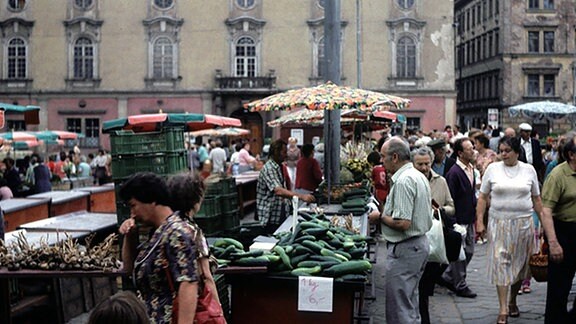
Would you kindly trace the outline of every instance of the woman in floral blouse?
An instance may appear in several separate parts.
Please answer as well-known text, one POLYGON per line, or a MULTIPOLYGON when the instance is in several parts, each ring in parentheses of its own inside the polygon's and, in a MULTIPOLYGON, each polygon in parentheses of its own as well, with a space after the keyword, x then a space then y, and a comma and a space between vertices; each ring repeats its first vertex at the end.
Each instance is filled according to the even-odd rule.
POLYGON ((192 227, 170 208, 171 201, 168 188, 164 179, 154 173, 137 173, 125 182, 120 189, 119 195, 124 202, 129 205, 131 212, 131 217, 123 222, 120 227, 119 232, 125 235, 122 250, 125 270, 132 272, 135 284, 146 304, 151 323, 170 323, 177 318, 180 323, 193 323, 195 314, 198 292, 196 265, 197 247, 195 241, 196 236, 192 227), (153 231, 150 239, 138 246, 138 231, 135 222, 152 227, 153 231), (178 306, 176 311, 173 306, 177 301, 178 306))
POLYGON ((210 268, 210 250, 202 230, 195 222, 193 217, 199 210, 204 197, 205 189, 204 182, 198 177, 190 173, 184 173, 171 177, 168 181, 168 185, 172 202, 172 209, 177 210, 180 216, 188 222, 191 227, 194 234, 197 251, 196 266, 200 280, 200 285, 204 284, 208 286, 214 298, 219 301, 217 287, 210 268))

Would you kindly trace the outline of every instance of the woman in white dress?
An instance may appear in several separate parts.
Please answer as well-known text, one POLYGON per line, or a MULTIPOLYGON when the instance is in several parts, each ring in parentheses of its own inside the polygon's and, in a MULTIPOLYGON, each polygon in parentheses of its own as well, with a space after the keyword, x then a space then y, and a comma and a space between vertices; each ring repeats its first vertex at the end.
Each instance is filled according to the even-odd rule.
POLYGON ((511 137, 503 137, 498 144, 502 161, 492 163, 486 168, 483 178, 476 210, 476 223, 478 232, 482 234, 485 230, 483 217, 489 198, 490 204, 488 222, 488 276, 491 283, 496 285, 499 302, 499 310, 498 323, 507 323, 507 317, 518 317, 520 313, 516 302, 516 298, 522 281, 529 273, 528 261, 534 250, 534 223, 532 217, 533 209, 541 218, 542 206, 537 175, 535 169, 530 165, 517 160, 521 151, 520 139, 511 137))

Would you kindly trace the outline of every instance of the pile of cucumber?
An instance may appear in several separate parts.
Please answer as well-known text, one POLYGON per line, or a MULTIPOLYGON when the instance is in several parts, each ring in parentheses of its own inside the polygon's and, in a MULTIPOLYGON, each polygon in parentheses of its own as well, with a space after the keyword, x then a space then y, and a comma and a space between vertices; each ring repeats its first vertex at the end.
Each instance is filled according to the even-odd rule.
POLYGON ((221 238, 216 240, 211 247, 213 253, 220 263, 233 266, 266 266, 271 274, 283 276, 315 276, 332 277, 339 281, 367 281, 367 273, 371 268, 371 263, 365 258, 367 246, 367 237, 330 224, 329 220, 322 215, 300 215, 306 217, 297 223, 294 233, 290 232, 284 232, 277 235, 279 242, 270 252, 261 250, 245 252, 243 244, 231 238, 221 238))

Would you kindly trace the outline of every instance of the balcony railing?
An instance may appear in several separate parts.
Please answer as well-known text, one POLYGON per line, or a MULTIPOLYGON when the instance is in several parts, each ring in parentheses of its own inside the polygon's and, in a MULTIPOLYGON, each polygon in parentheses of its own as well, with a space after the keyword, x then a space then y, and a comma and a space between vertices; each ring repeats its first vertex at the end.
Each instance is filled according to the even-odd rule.
POLYGON ((270 92, 276 89, 276 79, 275 72, 271 69, 267 76, 253 77, 231 77, 222 75, 221 70, 216 70, 216 75, 215 79, 216 85, 216 90, 223 92, 232 91, 236 92, 240 90, 249 92, 253 91, 258 92, 270 92))

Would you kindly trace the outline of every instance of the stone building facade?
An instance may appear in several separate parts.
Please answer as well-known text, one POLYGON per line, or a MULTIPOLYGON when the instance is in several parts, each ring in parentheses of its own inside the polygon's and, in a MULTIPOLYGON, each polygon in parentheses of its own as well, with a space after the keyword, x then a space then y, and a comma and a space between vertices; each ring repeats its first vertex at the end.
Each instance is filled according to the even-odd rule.
MULTIPOLYGON (((42 107, 39 127, 27 125, 17 116, 7 116, 9 129, 64 129, 85 133, 80 146, 88 149, 109 148, 109 139, 100 132, 103 121, 135 114, 165 112, 209 113, 240 118, 255 138, 254 151, 259 152, 264 138, 276 135, 264 123, 282 113, 250 113, 241 108, 244 103, 284 90, 318 84, 323 80, 321 73, 323 53, 323 0, 220 0, 216 1, 178 0, 131 0, 113 1, 91 0, 36 1, 26 0, 0 0, 0 101, 24 105, 35 104, 42 107)), ((341 1, 342 39, 342 84, 412 98, 412 107, 404 112, 408 119, 408 125, 426 130, 439 129, 455 121, 453 2, 449 1, 434 2, 419 0, 364 0, 360 1, 341 1)))
POLYGON ((562 132, 571 127, 568 120, 552 121, 539 119, 511 118, 506 109, 513 105, 536 101, 546 100, 570 103, 574 101, 575 78, 574 63, 576 55, 575 40, 576 23, 574 1, 566 0, 455 0, 456 54, 456 87, 458 92, 457 107, 459 124, 469 127, 478 127, 489 123, 488 114, 490 109, 497 110, 499 126, 515 126, 522 122, 531 122, 540 135, 547 135, 550 131, 562 132))

